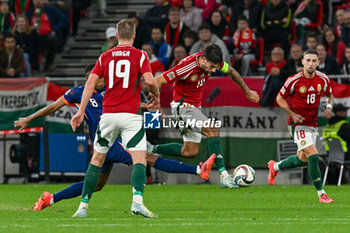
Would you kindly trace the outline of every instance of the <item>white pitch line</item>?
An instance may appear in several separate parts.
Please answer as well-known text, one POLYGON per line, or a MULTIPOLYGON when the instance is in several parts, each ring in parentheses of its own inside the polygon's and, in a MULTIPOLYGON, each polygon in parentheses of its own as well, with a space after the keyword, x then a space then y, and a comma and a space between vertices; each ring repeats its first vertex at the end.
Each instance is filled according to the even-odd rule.
MULTIPOLYGON (((257 221, 261 220, 270 219, 271 218, 261 217, 251 217, 243 218, 245 217, 235 218, 161 218, 161 217, 156 220, 165 221, 196 221, 200 220, 205 221, 237 221, 242 220, 246 221, 248 220, 257 221)), ((28 221, 34 221, 32 220, 41 221, 97 221, 106 220, 103 218, 88 218, 90 217, 84 218, 74 218, 70 217, 72 218, 29 218, 21 219, 19 220, 28 221)), ((323 220, 330 221, 350 221, 350 218, 303 218, 305 217, 297 218, 292 218, 288 217, 284 218, 282 217, 278 217, 280 218, 274 218, 275 220, 282 221, 325 221, 323 220)), ((136 219, 131 217, 129 218, 115 218, 116 221, 133 221, 136 219)))

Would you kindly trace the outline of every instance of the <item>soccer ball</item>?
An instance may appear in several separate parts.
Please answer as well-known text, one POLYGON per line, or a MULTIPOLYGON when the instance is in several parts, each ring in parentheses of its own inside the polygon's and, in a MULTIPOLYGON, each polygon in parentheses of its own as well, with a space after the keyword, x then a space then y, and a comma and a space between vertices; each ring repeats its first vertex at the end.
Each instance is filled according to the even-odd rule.
POLYGON ((245 187, 249 186, 255 179, 255 172, 253 168, 248 165, 243 164, 236 167, 233 172, 233 179, 234 181, 238 186, 245 187))

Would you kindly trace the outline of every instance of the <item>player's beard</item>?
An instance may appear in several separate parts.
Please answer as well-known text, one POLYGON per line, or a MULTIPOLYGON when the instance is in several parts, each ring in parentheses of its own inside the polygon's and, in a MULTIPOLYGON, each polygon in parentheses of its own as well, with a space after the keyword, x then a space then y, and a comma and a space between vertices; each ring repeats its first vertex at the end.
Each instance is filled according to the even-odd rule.
POLYGON ((310 74, 308 75, 313 75, 315 71, 316 70, 308 71, 310 70, 306 71, 310 74))

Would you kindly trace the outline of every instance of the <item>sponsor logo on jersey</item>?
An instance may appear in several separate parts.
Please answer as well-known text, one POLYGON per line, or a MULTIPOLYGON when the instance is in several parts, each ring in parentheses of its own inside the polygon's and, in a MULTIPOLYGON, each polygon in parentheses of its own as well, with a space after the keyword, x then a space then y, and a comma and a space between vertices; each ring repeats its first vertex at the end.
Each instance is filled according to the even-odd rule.
POLYGON ((319 93, 322 89, 321 84, 318 84, 317 86, 317 90, 319 93))
POLYGON ((312 85, 308 90, 309 91, 315 91, 315 90, 312 85))
POLYGON ((299 89, 300 94, 301 93, 305 93, 307 89, 305 86, 301 86, 299 89))
POLYGON ((144 112, 144 118, 143 116, 144 124, 144 128, 147 129, 160 129, 160 118, 161 114, 158 110, 155 112, 144 112))
POLYGON ((305 142, 307 141, 303 140, 299 143, 303 146, 307 143, 305 142))
POLYGON ((196 74, 195 74, 191 76, 190 80, 192 81, 196 81, 198 79, 198 75, 196 74))
POLYGON ((174 79, 176 77, 174 72, 169 72, 167 75, 169 79, 170 80, 174 79))

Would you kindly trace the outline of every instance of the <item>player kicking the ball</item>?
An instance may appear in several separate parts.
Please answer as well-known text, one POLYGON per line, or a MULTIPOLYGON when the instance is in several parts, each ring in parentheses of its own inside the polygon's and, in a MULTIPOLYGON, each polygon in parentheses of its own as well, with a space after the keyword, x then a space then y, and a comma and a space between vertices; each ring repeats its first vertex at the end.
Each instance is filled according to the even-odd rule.
POLYGON ((329 79, 326 75, 316 70, 319 63, 318 53, 314 50, 307 50, 304 54, 302 61, 304 67, 302 71, 288 78, 278 94, 276 100, 279 105, 289 116, 288 125, 289 131, 293 137, 295 142, 298 146, 297 155, 293 155, 277 163, 272 160, 268 162, 269 172, 268 180, 271 186, 275 183, 275 179, 279 171, 289 168, 308 166, 308 171, 310 176, 317 191, 320 203, 330 203, 334 201, 328 197, 322 186, 321 174, 318 162, 319 161, 318 152, 315 145, 318 133, 317 129, 318 123, 317 118, 320 102, 320 98, 323 92, 328 97, 327 102, 327 106, 323 114, 323 118, 330 118, 332 114, 333 97, 329 79), (289 95, 291 98, 291 106, 289 106, 286 99, 289 95))
MULTIPOLYGON (((210 175, 211 167, 214 162, 215 157, 210 157, 207 161, 196 166, 187 164, 173 160, 169 160, 155 155, 151 155, 147 154, 146 159, 148 164, 159 170, 171 173, 184 173, 198 175, 206 181, 210 175)), ((53 103, 29 116, 21 118, 14 122, 14 127, 20 127, 21 132, 30 122, 40 117, 46 116, 58 110, 65 105, 74 104, 78 107, 81 101, 84 86, 80 86, 71 89, 53 103)), ((119 138, 117 140, 108 152, 104 163, 100 171, 98 182, 94 191, 100 191, 104 186, 109 176, 114 163, 123 163, 127 165, 132 165, 132 159, 130 153, 121 146, 119 138)), ((88 125, 91 141, 94 141, 95 135, 102 111, 102 104, 105 84, 103 79, 101 76, 96 84, 94 92, 90 99, 91 104, 87 105, 85 112, 85 120, 88 125)), ((54 194, 44 192, 35 204, 32 210, 41 210, 62 200, 73 198, 81 195, 84 183, 85 182, 78 182, 54 194)), ((85 69, 85 77, 88 78, 94 65, 88 65, 85 69)))
MULTIPOLYGON (((196 53, 185 58, 177 65, 173 68, 156 77, 157 82, 159 87, 167 83, 173 83, 173 100, 171 103, 172 113, 176 118, 176 120, 190 121, 194 120, 204 122, 209 119, 201 112, 201 106, 202 92, 206 82, 209 77, 218 70, 229 76, 235 82, 240 86, 249 100, 256 103, 259 101, 259 95, 254 91, 250 90, 236 70, 223 61, 222 56, 222 52, 219 46, 215 44, 210 44, 205 48, 203 52, 196 53)), ((172 156, 195 157, 198 153, 202 134, 208 138, 208 142, 209 154, 216 154, 215 162, 220 174, 220 182, 222 187, 227 188, 233 188, 238 187, 226 170, 224 162, 222 149, 220 144, 219 129, 213 126, 198 128, 180 128, 184 143, 173 143, 158 145, 148 145, 147 153, 157 153, 172 156)))

